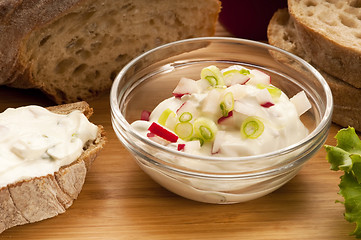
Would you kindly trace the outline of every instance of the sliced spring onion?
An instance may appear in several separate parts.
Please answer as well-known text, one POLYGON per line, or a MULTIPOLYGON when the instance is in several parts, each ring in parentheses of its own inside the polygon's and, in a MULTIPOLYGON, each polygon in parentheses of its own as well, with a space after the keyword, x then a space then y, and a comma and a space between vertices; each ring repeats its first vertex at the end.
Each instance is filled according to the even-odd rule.
POLYGON ((250 71, 246 69, 241 69, 239 72, 244 75, 249 75, 250 73, 250 71))
POLYGON ((226 117, 228 116, 229 112, 233 110, 234 108, 234 99, 233 94, 232 92, 228 92, 223 96, 223 100, 221 101, 220 106, 222 113, 223 116, 226 117))
POLYGON ((240 129, 241 133, 241 135, 245 138, 255 139, 257 138, 263 133, 264 129, 264 125, 262 121, 256 117, 247 117, 243 122, 240 129))
POLYGON ((223 75, 224 77, 228 75, 239 74, 240 74, 240 71, 236 69, 231 69, 229 70, 228 70, 224 72, 223 71, 223 75))
POLYGON ((218 129, 216 124, 210 119, 204 117, 200 117, 195 120, 193 125, 195 134, 206 142, 207 141, 213 141, 217 132, 218 129))
POLYGON ((184 140, 188 140, 192 137, 193 133, 193 125, 191 123, 187 122, 182 122, 184 123, 178 123, 175 127, 175 132, 178 136, 179 137, 184 140))
POLYGON ((176 115, 171 109, 167 108, 168 109, 165 109, 159 117, 158 119, 158 123, 163 126, 166 126, 166 123, 169 117, 175 117, 176 115))
POLYGON ((260 84, 262 83, 255 85, 258 87, 256 88, 262 89, 266 88, 274 100, 278 100, 281 95, 282 91, 278 88, 272 85, 260 84))
POLYGON ((188 122, 192 120, 193 116, 190 112, 184 112, 180 115, 179 120, 179 121, 183 123, 184 122, 188 122))
POLYGON ((224 85, 223 76, 220 70, 215 66, 212 65, 208 67, 202 69, 201 74, 201 79, 206 79, 212 87, 213 86, 222 86, 224 85))

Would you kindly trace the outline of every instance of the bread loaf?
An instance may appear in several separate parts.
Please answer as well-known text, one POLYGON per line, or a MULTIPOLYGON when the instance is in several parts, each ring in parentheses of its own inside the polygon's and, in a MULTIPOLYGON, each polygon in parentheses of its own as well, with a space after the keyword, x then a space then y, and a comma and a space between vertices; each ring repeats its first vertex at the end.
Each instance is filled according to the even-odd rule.
POLYGON ((300 45, 302 46, 304 53, 307 58, 312 58, 314 64, 324 71, 331 75, 341 79, 355 87, 361 88, 361 67, 360 69, 361 61, 361 1, 357 0, 297 0, 288 0, 288 9, 290 14, 294 19, 294 25, 297 31, 297 37, 300 45))
MULTIPOLYGON (((93 161, 105 144, 105 140, 104 131, 102 126, 98 126, 98 130, 97 137, 94 141, 89 143, 84 147, 84 151, 78 159, 70 164, 62 167, 54 174, 50 174, 46 176, 40 176, 10 184, 4 187, 0 188, 0 233, 9 228, 18 225, 40 221, 44 219, 50 218, 65 212, 66 209, 70 207, 80 192, 84 183, 86 175, 93 161)), ((61 114, 67 114, 74 110, 80 110, 88 117, 92 114, 92 110, 87 103, 83 102, 69 104, 56 106, 48 109, 53 112, 61 114)))
MULTIPOLYGON (((361 96, 361 89, 355 87, 333 76, 318 68, 317 70, 323 75, 331 88, 334 100, 334 105, 333 122, 345 127, 352 126, 361 132, 361 110, 360 108, 361 100, 352 96, 361 96)), ((281 9, 276 12, 269 23, 268 30, 268 40, 270 44, 285 50, 301 57, 308 61, 313 65, 316 65, 315 59, 307 55, 302 44, 302 38, 299 37, 299 33, 295 26, 295 21, 289 14, 288 9, 281 9)), ((323 51, 323 47, 319 52, 323 51)))
POLYGON ((40 89, 57 103, 73 102, 91 98, 110 88, 112 81, 118 72, 128 61, 147 50, 165 43, 181 39, 204 36, 209 36, 214 34, 220 6, 219 0, 205 0, 201 1, 185 0, 177 0, 173 1, 163 0, 150 1, 142 0, 124 0, 120 1, 108 0, 99 1, 93 0, 31 0, 27 1, 15 0, 5 0, 0 2, 0 83, 19 88, 36 88, 40 89))

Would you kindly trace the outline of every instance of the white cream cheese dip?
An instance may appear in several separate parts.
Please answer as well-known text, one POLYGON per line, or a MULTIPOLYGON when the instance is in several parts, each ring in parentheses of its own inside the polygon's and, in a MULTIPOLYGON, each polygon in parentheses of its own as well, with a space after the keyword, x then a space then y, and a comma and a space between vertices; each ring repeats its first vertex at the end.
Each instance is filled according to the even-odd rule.
POLYGON ((174 149, 197 155, 221 157, 235 157, 255 155, 271 152, 286 147, 295 143, 307 136, 308 130, 300 120, 300 115, 307 111, 311 106, 304 92, 300 92, 290 99, 282 91, 271 84, 270 76, 263 72, 255 69, 249 69, 235 65, 228 68, 221 70, 214 66, 205 67, 202 71, 200 80, 194 80, 187 78, 182 78, 173 92, 174 96, 161 102, 150 114, 150 116, 132 123, 132 127, 137 131, 155 141, 174 149))
POLYGON ((37 177, 45 176, 49 174, 53 174, 63 166, 70 164, 74 161, 82 154, 85 143, 96 138, 98 129, 97 126, 89 122, 87 118, 78 110, 74 111, 67 115, 56 114, 38 106, 26 106, 28 107, 10 108, 0 114, 0 188, 19 181, 37 177))

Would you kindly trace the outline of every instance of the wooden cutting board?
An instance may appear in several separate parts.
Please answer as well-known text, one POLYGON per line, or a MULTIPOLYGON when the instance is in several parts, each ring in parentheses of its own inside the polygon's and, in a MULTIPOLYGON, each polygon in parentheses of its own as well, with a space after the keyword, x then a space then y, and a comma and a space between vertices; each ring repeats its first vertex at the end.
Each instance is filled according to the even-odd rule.
MULTIPOLYGON (((304 167, 298 175, 283 187, 268 195, 257 200, 231 205, 216 205, 200 203, 182 198, 164 189, 143 173, 126 150, 117 139, 112 129, 110 118, 109 95, 105 94, 98 99, 88 103, 95 109, 92 122, 103 125, 107 131, 108 143, 97 159, 88 175, 83 189, 79 197, 65 213, 54 218, 31 224, 11 228, 0 235, 0 239, 119 239, 145 239, 170 240, 183 239, 270 240, 308 240, 312 239, 339 240, 355 239, 348 234, 356 227, 343 219, 344 207, 341 203, 335 203, 335 200, 343 200, 337 193, 340 174, 329 170, 325 150, 321 149, 304 167)), ((15 90, 0 86, 0 112, 10 107, 34 104, 46 106, 51 105, 50 101, 36 91, 15 90)), ((332 125, 326 144, 336 144, 334 137, 340 126, 332 125)), ((231 36, 218 25, 216 36, 231 36)))

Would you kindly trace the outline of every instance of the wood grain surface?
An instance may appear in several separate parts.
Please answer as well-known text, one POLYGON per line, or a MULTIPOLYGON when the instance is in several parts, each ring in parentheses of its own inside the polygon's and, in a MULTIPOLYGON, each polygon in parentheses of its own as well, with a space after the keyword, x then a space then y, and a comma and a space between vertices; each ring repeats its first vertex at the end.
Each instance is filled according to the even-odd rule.
MULTIPOLYGON (((81 193, 76 201, 65 213, 54 218, 31 224, 11 228, 0 235, 0 239, 130 239, 148 239, 170 240, 183 239, 270 240, 297 239, 308 240, 312 239, 339 240, 355 239, 348 234, 356 227, 343 219, 344 206, 334 200, 343 200, 337 193, 340 173, 331 171, 327 162, 325 150, 321 149, 303 168, 298 175, 283 187, 264 197, 248 202, 230 205, 215 205, 196 202, 182 198, 164 189, 143 173, 126 150, 117 139, 112 129, 110 118, 109 95, 105 94, 99 98, 89 102, 95 113, 91 119, 94 123, 103 125, 107 131, 108 143, 94 163, 81 193)), ((0 87, 0 111, 13 107, 32 104, 47 106, 53 104, 39 92, 10 89, 5 87, 0 87)), ((326 144, 336 144, 334 137, 340 126, 332 125, 326 144)), ((218 24, 216 36, 230 36, 218 24)))

